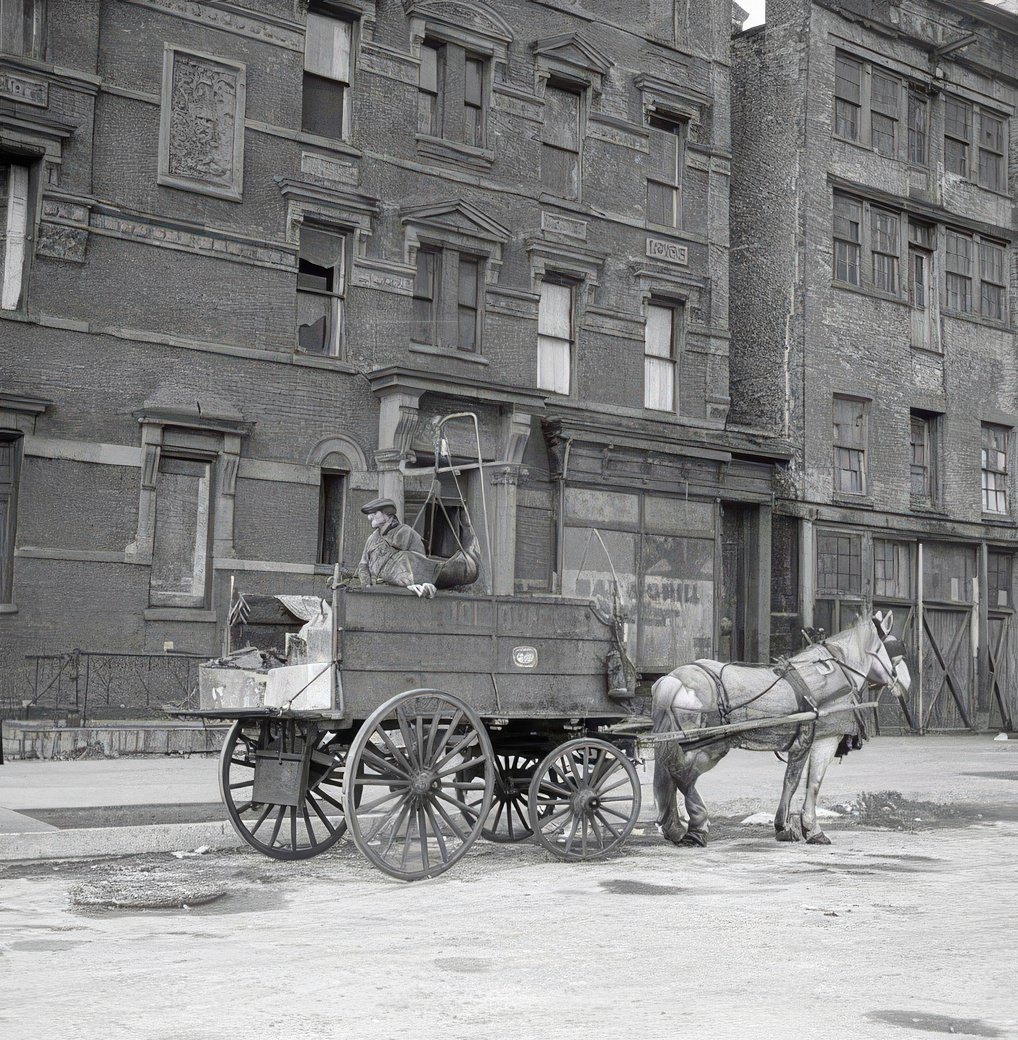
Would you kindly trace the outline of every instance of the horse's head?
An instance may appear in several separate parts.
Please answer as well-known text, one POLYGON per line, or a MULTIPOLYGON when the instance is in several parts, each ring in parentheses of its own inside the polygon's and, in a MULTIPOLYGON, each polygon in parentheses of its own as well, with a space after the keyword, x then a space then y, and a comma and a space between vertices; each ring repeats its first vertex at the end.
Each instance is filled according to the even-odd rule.
MULTIPOLYGON (((885 613, 878 611, 873 614, 872 621, 873 644, 867 651, 870 664, 867 679, 873 686, 888 686, 899 698, 910 690, 911 680, 910 674, 905 658, 905 646, 893 633, 893 612, 889 610, 885 613)), ((866 627, 870 627, 867 622, 862 622, 866 627)))

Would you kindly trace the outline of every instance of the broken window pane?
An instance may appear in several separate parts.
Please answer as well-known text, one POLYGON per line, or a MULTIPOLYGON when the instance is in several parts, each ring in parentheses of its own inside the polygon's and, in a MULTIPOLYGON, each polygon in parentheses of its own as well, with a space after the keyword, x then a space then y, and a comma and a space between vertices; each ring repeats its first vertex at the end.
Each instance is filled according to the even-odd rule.
POLYGON ((300 231, 300 252, 298 262, 297 299, 298 348, 302 351, 335 356, 340 353, 340 338, 342 323, 342 302, 344 294, 346 236, 305 225, 300 231))

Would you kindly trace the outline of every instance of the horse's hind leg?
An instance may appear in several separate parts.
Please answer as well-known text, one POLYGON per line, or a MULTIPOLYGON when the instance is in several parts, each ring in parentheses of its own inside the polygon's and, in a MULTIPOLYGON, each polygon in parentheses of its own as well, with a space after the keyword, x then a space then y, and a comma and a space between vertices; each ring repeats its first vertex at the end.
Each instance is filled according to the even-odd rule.
POLYGON ((840 735, 822 737, 815 742, 809 757, 809 766, 807 774, 806 790, 801 818, 803 834, 807 842, 813 844, 831 844, 830 840, 818 826, 816 819, 816 799, 827 769, 834 756, 840 740, 840 735))
POLYGON ((709 814, 703 801, 696 788, 695 779, 684 789, 684 800, 689 819, 686 833, 680 844, 687 846, 705 847, 710 827, 709 814))
POLYGON ((800 783, 805 766, 810 757, 810 752, 813 741, 813 728, 804 726, 799 729, 794 740, 787 753, 788 757, 781 795, 774 822, 777 841, 788 842, 801 841, 804 837, 798 820, 790 811, 791 802, 800 783))

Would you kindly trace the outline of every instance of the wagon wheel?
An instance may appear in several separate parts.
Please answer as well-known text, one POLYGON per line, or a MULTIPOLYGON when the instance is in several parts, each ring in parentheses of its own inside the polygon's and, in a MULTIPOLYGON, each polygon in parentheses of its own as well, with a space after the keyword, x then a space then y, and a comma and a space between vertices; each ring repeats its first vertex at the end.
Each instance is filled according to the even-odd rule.
POLYGON ((548 755, 536 769, 529 788, 530 825, 542 845, 559 858, 570 860, 592 860, 601 858, 620 848, 635 826, 641 808, 641 786, 634 764, 610 742, 595 738, 577 738, 562 744, 548 755))
POLYGON ((533 836, 528 810, 529 788, 534 771, 541 758, 540 753, 524 750, 495 751, 495 778, 491 804, 481 834, 487 840, 499 843, 509 843, 523 841, 533 836))
POLYGON ((291 720, 246 719, 235 721, 226 738, 220 757, 220 790, 232 825, 244 841, 267 856, 284 860, 311 858, 333 846, 347 830, 341 801, 346 748, 336 745, 335 733, 318 733, 312 725, 291 720), (271 759, 274 753, 290 756, 295 765, 307 766, 307 777, 298 782, 294 798, 279 796, 255 800, 255 773, 259 753, 271 759))
POLYGON ((395 878, 413 880, 438 875, 459 861, 479 834, 490 807, 494 782, 494 758, 488 735, 476 714, 458 698, 435 691, 407 691, 385 702, 366 720, 350 746, 344 802, 351 834, 358 848, 374 865, 395 878))

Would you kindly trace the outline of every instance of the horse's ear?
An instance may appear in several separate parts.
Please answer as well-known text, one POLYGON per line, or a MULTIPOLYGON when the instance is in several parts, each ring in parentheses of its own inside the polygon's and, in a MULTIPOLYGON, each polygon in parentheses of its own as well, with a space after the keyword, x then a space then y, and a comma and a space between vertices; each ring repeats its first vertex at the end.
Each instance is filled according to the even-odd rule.
POLYGON ((883 638, 885 639, 890 636, 893 630, 893 611, 888 610, 886 614, 878 611, 874 615, 874 621, 883 638))

